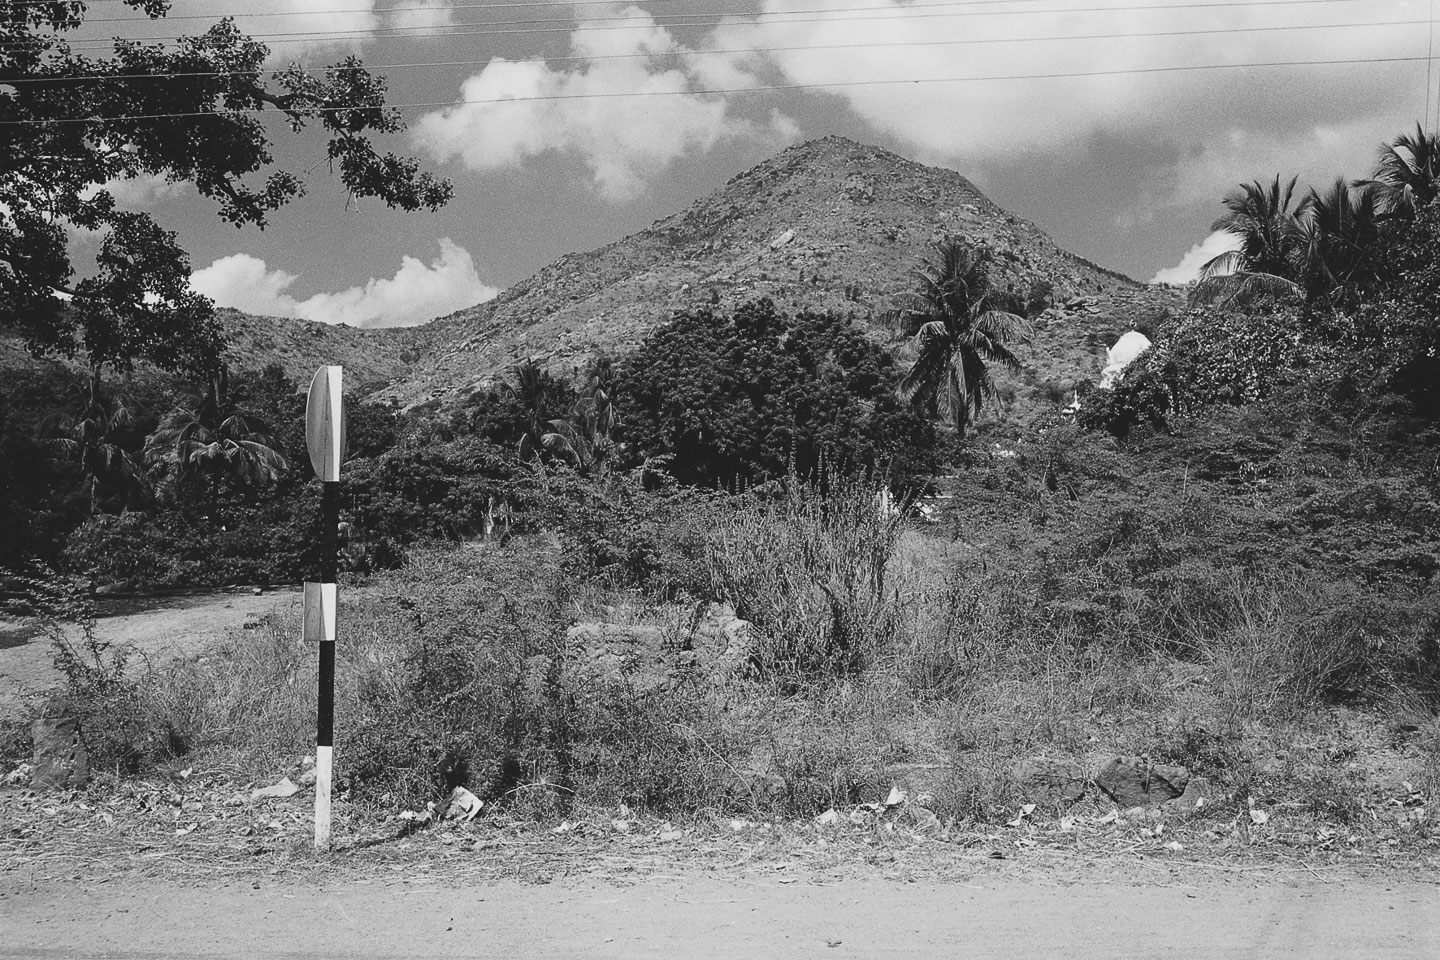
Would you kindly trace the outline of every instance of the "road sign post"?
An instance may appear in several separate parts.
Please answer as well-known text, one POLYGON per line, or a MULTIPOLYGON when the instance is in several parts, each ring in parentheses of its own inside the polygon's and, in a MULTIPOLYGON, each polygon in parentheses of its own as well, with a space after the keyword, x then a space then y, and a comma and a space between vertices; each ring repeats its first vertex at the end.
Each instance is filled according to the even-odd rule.
POLYGON ((342 367, 325 365, 316 372, 308 395, 306 413, 306 441, 311 464, 322 485, 322 509, 321 552, 317 582, 305 582, 303 598, 303 639, 319 643, 315 796, 315 849, 326 850, 330 843, 333 754, 335 645, 337 622, 337 585, 339 473, 345 452, 345 426, 342 399, 342 367))

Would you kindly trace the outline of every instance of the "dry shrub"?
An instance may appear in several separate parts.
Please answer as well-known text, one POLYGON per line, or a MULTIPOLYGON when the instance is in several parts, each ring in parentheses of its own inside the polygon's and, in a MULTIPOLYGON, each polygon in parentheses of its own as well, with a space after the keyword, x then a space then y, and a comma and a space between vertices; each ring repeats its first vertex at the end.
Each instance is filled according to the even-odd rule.
POLYGON ((1281 572, 1265 577, 1236 577, 1231 580, 1223 616, 1209 615, 1203 623, 1180 612, 1175 617, 1185 645, 1211 671, 1220 702, 1231 724, 1306 708, 1330 698, 1352 695, 1359 690, 1361 677, 1380 668, 1377 630, 1385 628, 1379 613, 1346 585, 1309 581, 1297 574, 1281 572))
MULTIPOLYGON (((725 740, 716 723, 710 690, 690 671, 598 656, 571 639, 568 583, 558 543, 518 539, 507 549, 416 550, 403 569, 375 579, 362 594, 343 589, 336 677, 336 780, 353 800, 390 810, 421 805, 457 785, 539 816, 553 814, 577 804, 627 804, 638 809, 695 809, 707 803, 724 771, 725 740)), ((117 694, 93 702, 91 730, 124 712, 135 766, 195 753, 238 766, 257 779, 274 776, 314 749, 317 650, 301 640, 298 608, 280 612, 196 658, 137 673, 125 689, 134 695, 122 703, 117 694)))
POLYGON ((503 551, 465 551, 417 556, 391 585, 396 593, 370 604, 351 627, 349 717, 354 733, 348 777, 359 794, 387 804, 415 802, 461 784, 485 798, 510 801, 540 815, 561 812, 576 803, 671 809, 697 805, 708 791, 720 765, 706 739, 717 741, 707 699, 683 671, 663 675, 644 664, 597 657, 569 635, 569 591, 558 545, 534 541, 503 551))
POLYGON ((144 685, 144 703, 153 725, 164 729, 171 745, 170 756, 181 756, 194 750, 225 748, 238 763, 263 769, 282 760, 287 763, 314 751, 317 646, 302 642, 299 605, 271 614, 240 632, 228 636, 200 656, 171 663, 163 670, 152 671, 144 685))
POLYGON ((713 596, 731 604, 739 617, 751 621, 757 633, 750 660, 758 676, 784 678, 800 683, 858 676, 888 644, 895 628, 892 598, 887 592, 886 571, 902 528, 899 516, 885 516, 878 505, 875 485, 850 475, 803 482, 792 476, 781 495, 772 499, 749 494, 712 535, 707 556, 713 596))

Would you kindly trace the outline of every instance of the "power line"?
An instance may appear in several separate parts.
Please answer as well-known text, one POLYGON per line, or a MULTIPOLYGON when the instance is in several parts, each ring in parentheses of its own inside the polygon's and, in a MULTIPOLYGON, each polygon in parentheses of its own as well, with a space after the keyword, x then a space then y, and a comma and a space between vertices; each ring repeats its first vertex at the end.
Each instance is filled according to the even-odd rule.
MULTIPOLYGON (((694 90, 657 90, 575 94, 556 94, 521 97, 487 98, 389 104, 397 109, 441 108, 468 105, 492 105, 530 102, 679 96, 710 96, 759 92, 856 87, 1087 78, 1129 75, 1149 75, 1197 71, 1292 67, 1415 63, 1425 59, 1419 56, 1403 57, 1355 58, 1303 61, 1271 61, 1225 64, 1202 64, 1108 70, 995 75, 967 77, 884 79, 762 85, 694 90)), ((0 120, 0 126, 32 125, 36 124, 110 122, 280 112, 255 109, 224 111, 198 111, 74 118, 0 120)), ((344 112, 355 107, 312 107, 303 112, 321 113, 344 112)))
MULTIPOLYGON (((1427 43, 1426 68, 1424 125, 1428 127, 1430 123, 1430 110, 1432 87, 1432 78, 1434 35, 1434 14, 1435 0, 1430 0, 1429 7, 1429 16, 1426 22, 1427 28, 1427 43)), ((1440 124, 1439 118, 1436 124, 1440 124)))
MULTIPOLYGON (((1415 19, 1284 26, 1240 27, 1142 32, 1078 34, 977 39, 875 42, 665 51, 664 57, 688 57, 730 54, 790 52, 883 48, 911 46, 917 47, 1139 39, 1283 32, 1299 30, 1320 30, 1421 25, 1430 21, 1415 19)), ((181 71, 162 73, 102 74, 98 73, 76 74, 52 77, 20 78, 6 81, 11 84, 44 83, 91 80, 114 80, 195 77, 255 76, 264 71, 181 71)), ((654 53, 623 53, 577 56, 506 58, 507 63, 553 63, 652 58, 654 53)), ((426 61, 367 65, 367 69, 374 71, 428 67, 475 66, 490 63, 491 59, 478 60, 426 61)), ((301 68, 308 73, 320 73, 329 68, 301 68)))
MULTIPOLYGON (((717 27, 728 23, 723 19, 703 19, 711 14, 677 15, 663 21, 651 17, 573 18, 541 18, 506 21, 501 24, 482 24, 470 21, 449 25, 454 27, 485 26, 479 30, 453 30, 430 27, 392 28, 377 31, 349 28, 256 34, 250 38, 269 44, 352 40, 432 37, 515 36, 570 32, 583 24, 590 31, 647 29, 651 27, 717 27), (533 29, 495 29, 496 26, 532 26, 541 24, 565 24, 561 26, 533 29), (596 23, 607 20, 632 21, 622 24, 596 23)), ((1208 2, 1102 6, 1079 9, 1052 7, 1018 10, 927 12, 911 13, 918 7, 952 6, 994 2, 990 0, 943 0, 935 3, 917 3, 898 8, 889 6, 860 8, 818 8, 797 13, 848 13, 858 10, 884 12, 879 16, 793 16, 788 12, 755 15, 757 23, 778 24, 821 22, 887 22, 920 19, 963 17, 1188 10, 1247 7, 1282 7, 1359 3, 1365 0, 1212 0, 1208 2)), ((84 50, 103 49, 111 40, 75 40, 71 47, 84 50)), ((176 43, 176 37, 126 37, 132 43, 176 43)))
MULTIPOLYGON (((450 3, 442 7, 428 6, 395 6, 381 11, 371 7, 362 8, 295 10, 267 12, 245 12, 222 14, 235 19, 250 18, 266 18, 363 13, 379 14, 384 13, 481 9, 482 10, 544 7, 615 6, 619 0, 520 0, 512 2, 450 3)), ((86 18, 86 23, 131 23, 154 22, 151 18, 140 15, 124 17, 86 18)), ((1039 2, 1036 0, 956 0, 955 5, 971 6, 1004 5, 1039 2)), ((214 20, 219 14, 190 14, 172 15, 168 14, 161 19, 166 21, 187 20, 214 20)), ((650 4, 686 2, 688 0, 640 0, 650 4)), ((35 5, 42 5, 49 0, 40 0, 35 5)), ((938 4, 917 4, 924 7, 938 4)))

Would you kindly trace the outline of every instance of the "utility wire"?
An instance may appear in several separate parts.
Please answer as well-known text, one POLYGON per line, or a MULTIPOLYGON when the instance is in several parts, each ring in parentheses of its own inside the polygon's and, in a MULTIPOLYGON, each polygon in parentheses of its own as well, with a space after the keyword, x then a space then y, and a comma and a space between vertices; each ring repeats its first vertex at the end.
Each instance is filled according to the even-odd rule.
MULTIPOLYGON (((1425 20, 1392 20, 1326 24, 1312 24, 1288 26, 1242 27, 1142 32, 1080 34, 977 39, 874 42, 761 47, 674 50, 665 52, 662 57, 691 57, 730 54, 764 53, 944 46, 1142 39, 1319 30, 1421 25, 1430 22, 1425 20)), ((18 78, 7 82, 14 85, 101 80, 155 79, 160 78, 256 76, 266 71, 182 71, 159 73, 86 73, 49 77, 18 78)), ((558 63, 653 58, 655 54, 642 52, 583 56, 505 58, 506 63, 558 63)), ((367 64, 367 69, 373 72, 427 67, 477 66, 492 63, 493 57, 480 60, 425 61, 367 64)), ((322 73, 329 68, 300 68, 304 73, 322 73)))
MULTIPOLYGON (((621 0, 523 0, 514 2, 448 3, 441 6, 397 6, 378 11, 373 7, 340 9, 291 10, 268 12, 243 12, 223 14, 195 14, 167 15, 159 19, 164 21, 183 20, 212 20, 219 16, 241 19, 363 13, 382 14, 401 12, 428 12, 477 9, 483 10, 545 7, 616 6, 621 0)), ((1038 2, 1038 0, 954 0, 944 5, 967 6, 999 6, 1038 2)), ((142 14, 124 17, 86 18, 85 23, 124 23, 157 22, 142 14)), ((648 4, 690 2, 694 0, 638 0, 648 4)), ((49 0, 39 0, 35 5, 44 5, 49 0)), ((932 6, 941 4, 917 4, 923 6, 932 6)), ((810 11, 789 11, 799 13, 810 11)))
MULTIPOLYGON (((317 30, 256 34, 249 37, 268 44, 399 38, 527 35, 571 32, 582 25, 589 31, 648 29, 652 27, 716 27, 736 22, 709 18, 709 14, 671 15, 663 22, 652 17, 572 18, 538 18, 486 24, 470 21, 449 25, 455 27, 484 26, 479 30, 452 30, 433 27, 317 30), (513 25, 531 27, 542 24, 565 24, 560 26, 525 29, 494 29, 513 25), (628 23, 599 23, 608 20, 624 20, 628 23)), ((883 11, 880 16, 795 16, 788 12, 756 15, 756 24, 768 25, 821 22, 890 22, 920 19, 992 16, 1164 11, 1249 7, 1280 7, 1359 3, 1365 0, 1211 0, 1201 3, 1178 3, 1139 5, 1116 5, 1078 9, 1062 7, 985 11, 909 12, 920 6, 951 6, 953 2, 860 8, 819 8, 795 13, 848 13, 856 10, 883 11)), ((85 50, 106 48, 112 40, 74 40, 71 47, 85 50)), ((154 36, 126 38, 131 43, 176 43, 175 37, 154 36)))
MULTIPOLYGON (((531 102, 681 96, 709 96, 758 92, 857 87, 1085 78, 1130 75, 1152 75, 1196 71, 1321 66, 1415 63, 1425 59, 1419 56, 1375 58, 1354 58, 1302 61, 1270 61, 1226 64, 1203 64, 1093 71, 1078 71, 961 77, 860 80, 761 85, 693 90, 658 90, 600 93, 540 95, 523 97, 485 98, 387 104, 396 109, 445 108, 466 105, 493 105, 531 102)), ((34 125, 38 124, 110 122, 281 112, 259 109, 170 112, 148 114, 42 119, 0 120, 0 126, 34 125)), ((327 113, 354 110, 353 106, 340 107, 306 107, 299 113, 327 113)))
MULTIPOLYGON (((1429 9, 1429 20, 1427 24, 1427 53, 1426 64, 1427 68, 1426 79, 1426 100, 1424 117, 1426 127, 1430 122, 1430 110, 1432 87, 1432 78, 1434 35, 1434 20, 1435 0, 1430 0, 1429 9)), ((1436 124, 1440 127, 1440 108, 1437 108, 1437 117, 1436 124)))

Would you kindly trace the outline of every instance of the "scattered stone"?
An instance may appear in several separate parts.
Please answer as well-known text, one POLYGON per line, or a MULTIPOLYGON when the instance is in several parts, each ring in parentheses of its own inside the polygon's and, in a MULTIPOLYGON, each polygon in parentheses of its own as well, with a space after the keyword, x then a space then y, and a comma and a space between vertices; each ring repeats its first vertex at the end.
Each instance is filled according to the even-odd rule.
POLYGON ((1160 808, 1166 815, 1180 818, 1194 816, 1210 802, 1213 795, 1213 787, 1204 777, 1191 777, 1186 784, 1182 794, 1178 797, 1163 803, 1160 808))
POLYGON ((581 622, 567 628, 567 639, 599 649, 608 649, 630 645, 659 650, 664 640, 665 631, 662 627, 645 625, 626 625, 590 622, 581 622))
POLYGON ((937 815, 932 811, 917 804, 911 804, 906 807, 905 814, 912 822, 917 833, 928 835, 936 835, 943 832, 943 826, 937 815))
POLYGON ((483 801, 466 788, 457 785, 443 805, 443 819, 460 819, 468 822, 474 819, 484 806, 483 801))
POLYGON ((1018 761, 1013 770, 1014 780, 1027 800, 1039 803, 1054 804, 1077 801, 1085 796, 1087 779, 1082 768, 1076 763, 1040 757, 1018 761))
POLYGON ((254 800, 266 798, 276 798, 283 799, 291 797, 300 791, 301 787, 289 778, 285 777, 277 783, 268 787, 258 788, 251 791, 250 800, 254 800))
POLYGON ((35 768, 33 764, 22 762, 4 778, 3 785, 9 787, 27 786, 30 782, 35 768))
POLYGON ((56 790, 79 789, 88 782, 88 756, 78 722, 71 717, 42 717, 31 722, 31 733, 34 746, 31 785, 38 790, 56 790))
POLYGON ((1156 806, 1181 796, 1190 780, 1190 773, 1183 767, 1152 763, 1142 757, 1115 757, 1094 778, 1095 784, 1118 805, 1125 808, 1156 806))

